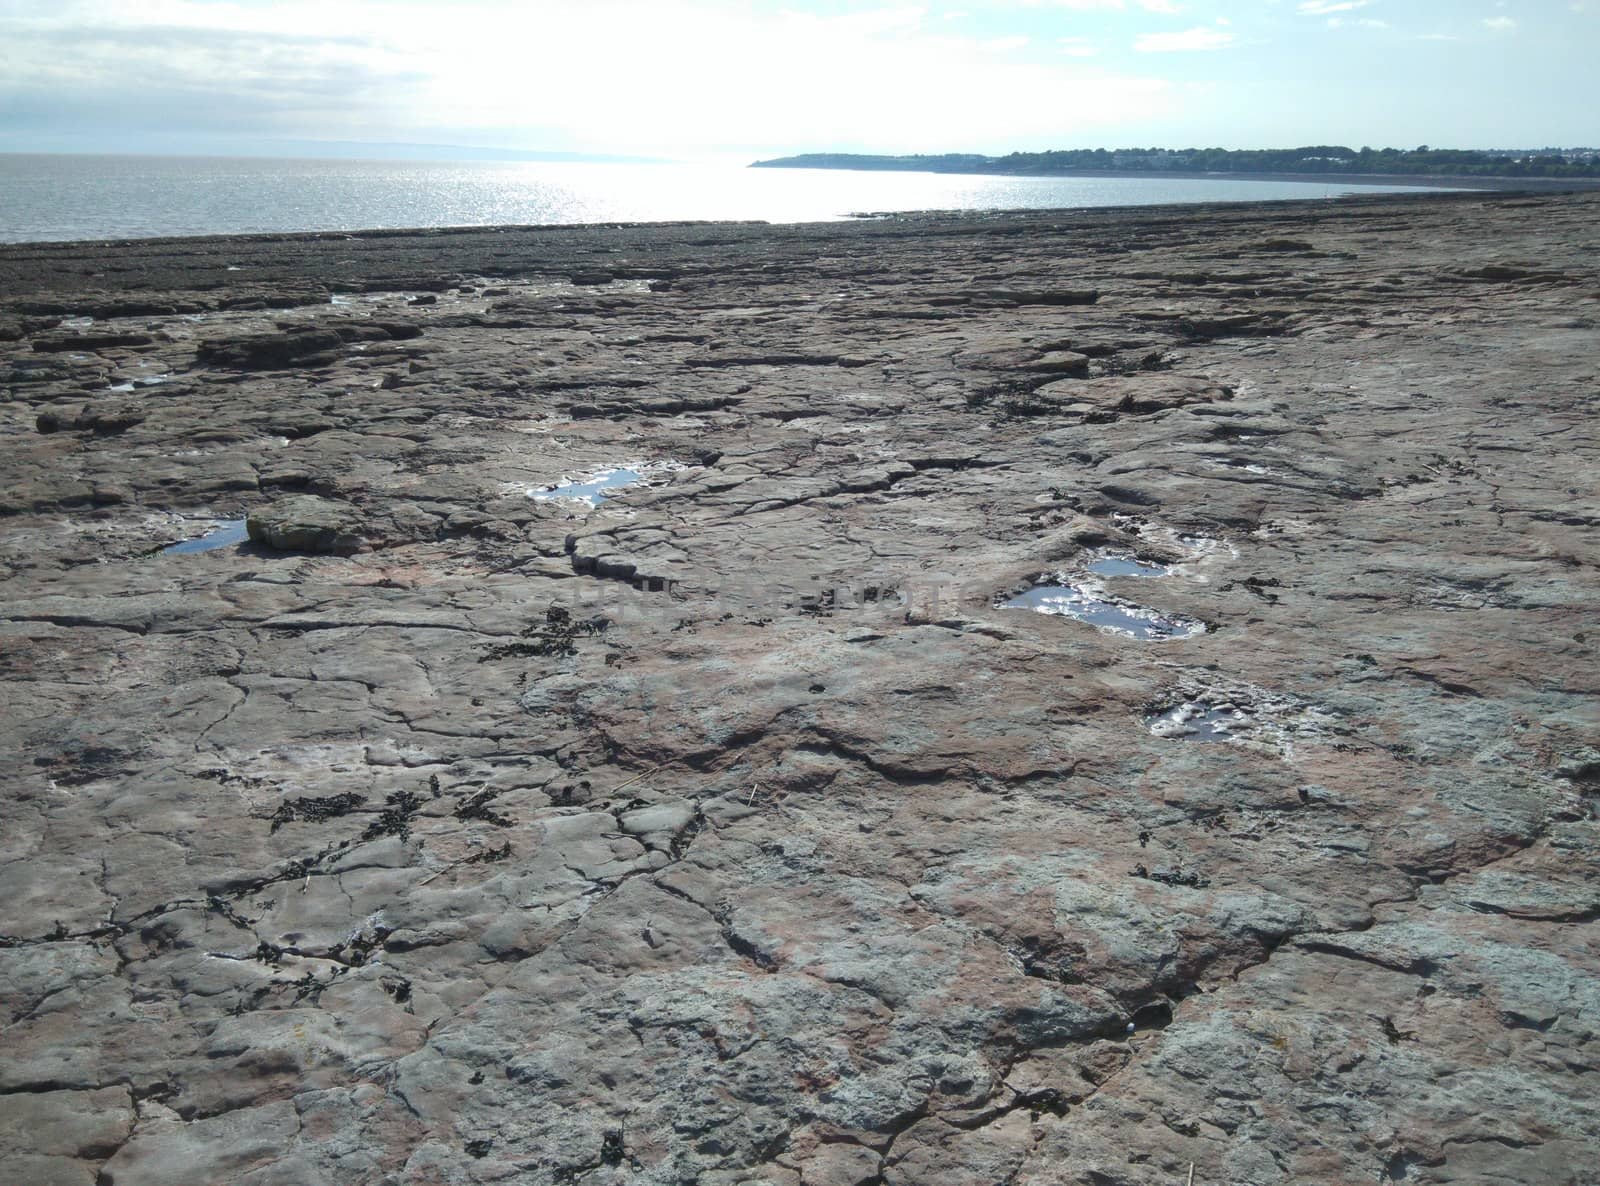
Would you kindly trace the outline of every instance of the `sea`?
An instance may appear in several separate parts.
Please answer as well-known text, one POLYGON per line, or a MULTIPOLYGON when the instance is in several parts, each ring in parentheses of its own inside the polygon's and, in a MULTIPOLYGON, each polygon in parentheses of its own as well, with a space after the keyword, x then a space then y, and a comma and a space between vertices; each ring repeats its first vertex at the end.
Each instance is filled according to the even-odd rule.
POLYGON ((0 154, 0 242, 95 240, 272 232, 341 231, 384 228, 716 220, 747 220, 783 223, 830 221, 892 212, 1064 208, 1286 199, 1325 200, 1352 193, 1399 192, 1413 187, 1312 182, 1148 177, 1023 177, 802 169, 754 169, 738 165, 562 162, 466 162, 153 156, 0 154))

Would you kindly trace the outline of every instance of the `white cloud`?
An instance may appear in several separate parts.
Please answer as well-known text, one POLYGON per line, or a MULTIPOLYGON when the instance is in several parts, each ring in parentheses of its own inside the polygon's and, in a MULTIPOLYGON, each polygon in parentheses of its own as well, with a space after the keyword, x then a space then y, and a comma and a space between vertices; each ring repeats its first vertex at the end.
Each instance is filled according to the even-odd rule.
POLYGON ((1390 27, 1388 22, 1380 19, 1368 18, 1362 18, 1348 19, 1336 16, 1328 18, 1326 23, 1328 28, 1355 28, 1386 29, 1390 27))
POLYGON ((1163 32, 1142 34, 1135 39, 1134 50, 1146 53, 1198 51, 1224 49, 1234 41, 1233 35, 1214 29, 1201 27, 1179 32, 1163 32))
POLYGON ((1298 10, 1302 15, 1315 16, 1351 11, 1369 6, 1374 0, 1304 0, 1298 6, 1298 10))
POLYGON ((1085 39, 1078 37, 1063 37, 1058 39, 1059 50, 1062 54, 1073 57, 1090 57, 1096 55, 1098 50, 1085 39))
POLYGON ((1020 42, 975 39, 921 8, 897 4, 817 14, 758 7, 739 0, 539 0, 461 0, 448 6, 371 0, 98 0, 58 0, 47 10, 0 1, 0 95, 13 130, 20 110, 41 128, 70 106, 81 123, 216 130, 213 109, 227 111, 239 129, 310 138, 414 141, 677 155, 850 146, 890 151, 946 151, 964 145, 992 147, 1000 128, 1010 144, 1041 143, 1172 114, 1177 87, 1158 77, 1087 73, 1070 52, 1021 61, 1012 52, 1020 42))
POLYGON ((1513 30, 1517 27, 1517 23, 1514 19, 1507 17, 1495 17, 1483 19, 1483 25, 1490 30, 1500 32, 1513 30))
POLYGON ((1173 15, 1183 11, 1183 7, 1172 0, 1022 0, 1029 7, 1047 6, 1080 11, 1123 11, 1133 7, 1157 14, 1173 15))

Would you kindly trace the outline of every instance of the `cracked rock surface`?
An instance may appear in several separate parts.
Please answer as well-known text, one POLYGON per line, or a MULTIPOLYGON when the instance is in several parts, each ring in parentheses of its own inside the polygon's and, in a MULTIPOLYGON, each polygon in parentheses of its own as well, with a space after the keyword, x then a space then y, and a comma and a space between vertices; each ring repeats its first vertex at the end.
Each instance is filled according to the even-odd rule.
POLYGON ((0 247, 0 763, 0 1178, 72 1186, 548 1183, 833 1186, 1404 1183, 1590 1183, 1600 1158, 1600 796, 1596 197, 1429 194, 1293 204, 879 219, 838 225, 492 229, 0 247), (1001 605, 1039 583, 1062 583, 1088 620, 1001 605))

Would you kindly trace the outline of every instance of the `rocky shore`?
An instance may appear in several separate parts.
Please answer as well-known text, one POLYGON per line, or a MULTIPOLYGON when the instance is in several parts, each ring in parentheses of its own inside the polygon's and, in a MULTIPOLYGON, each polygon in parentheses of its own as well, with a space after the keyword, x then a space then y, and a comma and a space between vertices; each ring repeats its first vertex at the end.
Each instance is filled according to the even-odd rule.
POLYGON ((1597 196, 1425 195, 1316 203, 889 218, 845 224, 482 229, 0 247, 0 730, 0 1180, 39 1186, 515 1183, 896 1186, 1593 1182, 1600 1155, 1600 661, 1597 196))

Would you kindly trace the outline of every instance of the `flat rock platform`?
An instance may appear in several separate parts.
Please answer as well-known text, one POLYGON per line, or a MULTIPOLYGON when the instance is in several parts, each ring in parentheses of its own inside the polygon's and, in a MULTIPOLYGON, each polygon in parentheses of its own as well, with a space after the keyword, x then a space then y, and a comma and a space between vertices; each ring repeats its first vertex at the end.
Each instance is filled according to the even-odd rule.
POLYGON ((874 218, 836 224, 513 228, 7 246, 0 253, 0 1175, 17 1186, 667 1186, 1249 1186, 1594 1184, 1600 1143, 1600 195, 1434 194, 1299 203, 874 218))

